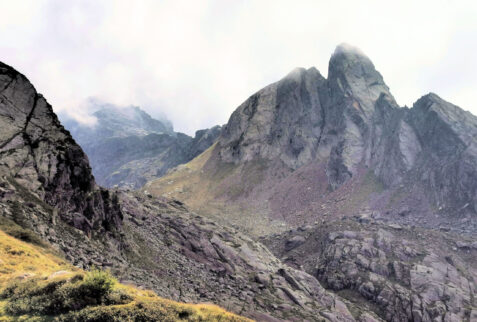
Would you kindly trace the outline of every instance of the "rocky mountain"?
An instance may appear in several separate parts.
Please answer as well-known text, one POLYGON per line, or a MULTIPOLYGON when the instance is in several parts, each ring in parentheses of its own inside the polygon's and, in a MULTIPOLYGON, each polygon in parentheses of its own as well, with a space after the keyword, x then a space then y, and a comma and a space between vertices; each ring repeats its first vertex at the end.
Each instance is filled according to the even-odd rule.
MULTIPOLYGON (((107 190, 96 185, 85 154, 59 122, 51 107, 24 76, 5 64, 0 64, 0 146, 0 228, 26 240, 48 243, 70 262, 80 268, 102 267, 108 269, 125 284, 133 284, 154 290, 160 296, 186 302, 214 302, 234 312, 263 321, 275 321, 279 319, 329 321, 376 321, 375 314, 356 308, 353 316, 350 310, 353 304, 326 290, 311 275, 283 264, 265 246, 234 229, 225 227, 189 211, 180 201, 153 197, 144 193, 107 190)), ((27 283, 13 300, 25 301, 17 310, 10 310, 10 314, 22 314, 25 310, 34 315, 41 312, 34 311, 48 304, 41 293, 30 290, 38 280, 32 279, 37 273, 33 265, 20 266, 18 282, 11 288, 2 290, 0 301, 12 299, 11 294, 23 280, 27 283)), ((2 258, 0 264, 3 271, 19 261, 2 258)), ((9 256, 18 256, 26 254, 9 249, 9 256)), ((71 320, 84 321, 79 317, 72 312, 71 320)), ((71 280, 52 285, 50 291, 71 280)), ((74 311, 82 307, 70 305, 74 311)), ((147 305, 142 303, 142 308, 147 311, 147 305)), ((154 321, 146 316, 144 321, 154 321)), ((182 319, 189 320, 188 314, 182 319)))
POLYGON ((92 119, 96 121, 91 124, 82 124, 66 115, 61 118, 64 125, 75 137, 79 141, 91 144, 99 138, 111 138, 135 136, 144 136, 152 133, 161 134, 174 134, 172 123, 164 117, 159 120, 153 118, 143 110, 136 106, 119 107, 115 105, 102 103, 90 99, 88 103, 89 108, 95 110, 91 115, 92 119))
POLYGON ((12 178, 17 186, 35 193, 34 197, 53 207, 52 212, 60 214, 62 220, 88 234, 95 230, 102 229, 110 231, 121 224, 122 216, 118 203, 117 195, 96 185, 86 156, 81 149, 64 129, 48 103, 34 88, 25 77, 6 65, 0 63, 0 78, 1 98, 0 121, 2 123, 0 133, 0 174, 5 182, 12 178))
MULTIPOLYGON (((260 321, 473 321, 477 319, 476 287, 477 273, 475 237, 470 204, 453 213, 451 207, 433 208, 433 200, 448 200, 457 203, 450 194, 455 193, 465 199, 467 195, 459 193, 461 187, 469 188, 470 181, 458 182, 460 173, 449 174, 443 170, 458 168, 471 176, 472 132, 473 116, 431 95, 423 98, 411 109, 395 106, 392 97, 376 93, 388 89, 368 59, 351 48, 340 46, 331 61, 327 81, 315 70, 297 70, 251 97, 235 112, 215 143, 202 154, 139 191, 109 190, 96 185, 86 155, 60 123, 45 99, 39 95, 25 77, 7 65, 0 66, 0 231, 13 231, 4 224, 21 227, 15 234, 27 240, 39 240, 50 245, 76 267, 86 269, 94 266, 107 269, 123 283, 154 290, 160 296, 182 302, 213 302, 230 311, 260 321), (424 227, 442 225, 446 216, 454 220, 438 230, 424 227), (463 235, 459 225, 469 218, 463 235), (455 180, 459 187, 448 185, 446 180, 455 180), (442 143, 460 143, 443 149, 442 143), (386 179, 386 167, 395 172, 386 179), (170 196, 180 196, 186 204, 170 196), (449 153, 459 153, 460 158, 452 157, 449 153), (440 162, 441 168, 428 168, 440 162)), ((30 286, 35 272, 26 264, 18 275, 30 286)), ((25 286, 20 294, 25 303, 37 303, 38 298, 25 286)), ((11 265, 1 258, 0 271, 11 265)), ((25 255, 11 249, 9 256, 25 255)))
MULTIPOLYGON (((284 78, 255 93, 234 111, 216 143, 204 153, 190 162, 171 171, 164 177, 147 184, 143 189, 152 195, 179 198, 198 213, 246 232, 267 246, 273 254, 291 267, 305 272, 317 279, 324 288, 385 321, 472 321, 476 319, 475 282, 477 278, 475 236, 477 229, 476 199, 477 117, 431 93, 420 98, 411 108, 399 106, 371 61, 360 51, 347 45, 339 45, 331 57, 327 80, 315 68, 294 70, 284 78)), ((364 315, 352 312, 354 317, 364 315)))
POLYGON ((140 188, 148 181, 160 177, 166 173, 168 169, 189 161, 212 145, 220 133, 221 126, 216 126, 210 129, 197 131, 194 138, 182 133, 173 132, 172 124, 166 119, 156 120, 138 107, 128 107, 122 108, 109 104, 98 105, 98 110, 91 115, 96 119, 95 125, 83 125, 72 119, 65 118, 65 126, 89 157, 95 178, 100 185, 107 187, 118 187, 134 189, 140 188))
POLYGON ((262 89, 249 98, 233 113, 215 145, 206 154, 145 187, 151 194, 177 197, 202 214, 213 215, 215 219, 233 223, 259 235, 308 223, 313 223, 319 219, 370 213, 377 217, 407 224, 469 232, 477 232, 477 188, 477 117, 431 93, 420 98, 412 108, 398 106, 381 76, 368 57, 358 50, 347 45, 339 45, 330 59, 327 80, 314 68, 307 69, 297 68, 281 80, 262 89))

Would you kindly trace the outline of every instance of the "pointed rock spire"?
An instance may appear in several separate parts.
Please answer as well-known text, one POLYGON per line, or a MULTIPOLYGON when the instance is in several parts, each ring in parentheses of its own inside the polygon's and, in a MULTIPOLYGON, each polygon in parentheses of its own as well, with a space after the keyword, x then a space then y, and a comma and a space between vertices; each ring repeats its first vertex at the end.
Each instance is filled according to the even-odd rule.
POLYGON ((374 65, 368 57, 358 48, 345 44, 337 46, 331 58, 329 63, 328 80, 332 91, 336 93, 340 92, 347 97, 353 97, 358 99, 362 109, 366 112, 372 112, 374 109, 374 104, 379 97, 383 94, 388 95, 397 107, 394 99, 390 92, 388 87, 385 83, 381 74, 376 70, 374 65))

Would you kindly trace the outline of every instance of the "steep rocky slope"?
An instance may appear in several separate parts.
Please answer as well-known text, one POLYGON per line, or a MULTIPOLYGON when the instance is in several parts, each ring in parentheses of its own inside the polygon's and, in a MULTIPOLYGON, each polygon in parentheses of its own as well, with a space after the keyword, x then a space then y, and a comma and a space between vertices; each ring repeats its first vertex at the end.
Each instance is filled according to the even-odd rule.
POLYGON ((54 251, 34 237, 32 232, 21 228, 13 223, 6 223, 4 218, 0 218, 0 320, 5 321, 109 321, 117 320, 166 321, 241 321, 245 322, 250 320, 232 314, 212 305, 195 305, 179 303, 160 298, 149 291, 141 290, 120 284, 105 271, 95 270, 86 273, 68 263, 54 251), (16 236, 24 240, 18 239, 10 235, 16 236), (8 234, 4 233, 2 229, 6 230, 8 234))
POLYGON ((156 120, 138 107, 129 107, 121 108, 108 104, 99 106, 99 110, 91 114, 96 120, 95 125, 83 125, 71 119, 65 118, 65 126, 88 155, 95 177, 100 185, 107 187, 118 186, 124 188, 136 189, 141 187, 148 181, 160 177, 166 173, 168 169, 189 161, 212 145, 220 133, 220 125, 209 129, 197 131, 194 138, 184 134, 174 132, 171 123, 166 120, 156 120))
POLYGON ((350 216, 362 211, 372 211, 376 217, 390 218, 398 222, 445 229, 453 229, 468 233, 477 231, 476 209, 477 191, 477 117, 443 100, 434 94, 425 95, 410 108, 398 106, 380 74, 369 59, 357 49, 344 45, 339 45, 330 60, 327 80, 314 68, 306 69, 298 68, 279 81, 257 92, 238 107, 223 130, 216 145, 191 163, 179 167, 166 176, 147 185, 144 189, 156 195, 165 195, 181 199, 198 212, 226 223, 233 223, 256 235, 260 235, 326 218, 350 216))
POLYGON ((263 321, 273 321, 277 319, 330 321, 374 321, 373 314, 355 307, 351 312, 352 304, 325 290, 315 278, 306 273, 283 264, 264 246, 234 229, 222 226, 189 211, 181 202, 140 193, 106 190, 96 185, 85 155, 58 121, 49 104, 35 90, 25 77, 3 63, 0 67, 1 90, 0 97, 0 125, 1 131, 0 172, 0 218, 2 222, 11 222, 25 230, 32 230, 36 235, 19 235, 49 243, 69 261, 79 268, 101 267, 108 269, 123 282, 149 288, 166 298, 188 302, 214 302, 234 312, 263 321))
POLYGON ((103 229, 108 230, 119 227, 122 217, 115 194, 96 186, 86 155, 61 125, 47 102, 33 87, 25 77, 2 63, 0 67, 0 86, 1 90, 0 103, 0 174, 3 178, 14 177, 15 183, 32 192, 35 197, 54 207, 53 212, 58 213, 62 220, 77 228, 89 233, 93 230, 103 229))

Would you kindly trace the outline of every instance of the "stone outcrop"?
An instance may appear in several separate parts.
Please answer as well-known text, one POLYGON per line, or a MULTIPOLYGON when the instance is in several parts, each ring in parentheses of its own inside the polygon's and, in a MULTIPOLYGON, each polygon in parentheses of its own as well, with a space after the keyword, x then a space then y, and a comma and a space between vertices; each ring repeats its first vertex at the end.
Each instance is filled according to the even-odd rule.
POLYGON ((372 221, 368 224, 347 220, 327 223, 319 226, 307 226, 285 233, 266 238, 264 242, 273 252, 291 266, 301 268, 315 277, 327 288, 334 291, 358 305, 362 305, 387 321, 470 321, 476 306, 475 299, 477 271, 475 269, 475 251, 470 248, 457 250, 456 245, 464 243, 458 235, 438 233, 426 230, 372 221), (289 243, 301 239, 300 243, 289 243))
POLYGON ((0 64, 0 175, 5 178, 12 178, 20 185, 50 206, 54 207, 64 221, 88 233, 102 229, 110 230, 120 226, 122 216, 117 201, 117 196, 109 191, 96 186, 86 155, 59 122, 50 105, 34 88, 24 76, 5 64, 0 64))

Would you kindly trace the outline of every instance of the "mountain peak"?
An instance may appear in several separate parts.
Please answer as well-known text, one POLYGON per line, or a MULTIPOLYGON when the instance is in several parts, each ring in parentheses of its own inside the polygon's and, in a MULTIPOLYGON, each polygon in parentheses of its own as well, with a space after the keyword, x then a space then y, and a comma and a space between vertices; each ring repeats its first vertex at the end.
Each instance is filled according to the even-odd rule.
POLYGON ((297 79, 301 77, 302 77, 303 74, 306 73, 306 69, 302 67, 296 67, 287 74, 284 78, 285 79, 297 79))
MULTIPOLYGON (((137 135, 144 136, 153 133, 173 135, 173 128, 171 122, 165 118, 160 120, 151 117, 147 112, 136 106, 119 107, 112 104, 102 104, 98 106, 98 110, 91 115, 97 119, 96 127, 95 131, 105 131, 102 136, 106 135, 110 137, 125 137, 133 135, 137 135)), ((99 134, 96 133, 91 137, 94 141, 99 134)), ((76 131, 71 127, 74 136, 76 131)))
POLYGON ((313 67, 306 69, 302 67, 296 67, 287 74, 283 79, 284 80, 290 80, 299 81, 305 78, 318 79, 323 79, 323 77, 318 70, 314 67, 313 67))
POLYGON ((329 63, 328 80, 332 89, 335 91, 340 92, 347 97, 352 96, 359 100, 364 111, 369 114, 374 110, 374 105, 377 100, 383 93, 390 97, 394 100, 390 92, 388 87, 385 83, 382 76, 376 69, 371 60, 359 49, 347 44, 342 44, 337 46, 331 58, 329 63))
POLYGON ((375 70, 374 66, 370 59, 365 55, 363 51, 356 47, 346 44, 341 44, 336 47, 330 59, 330 68, 335 67, 339 69, 347 69, 352 67, 358 65, 365 67, 371 71, 375 70))
POLYGON ((329 65, 329 73, 330 77, 335 76, 340 73, 344 73, 349 74, 356 77, 359 76, 365 76, 374 74, 378 73, 382 82, 382 77, 376 70, 374 65, 371 61, 359 48, 346 44, 339 44, 336 48, 330 60, 329 65))
POLYGON ((424 95, 417 100, 416 105, 417 106, 422 106, 426 105, 428 108, 431 104, 435 103, 442 104, 449 104, 439 96, 436 94, 432 92, 427 93, 429 94, 424 95))
POLYGON ((357 55, 361 56, 366 57, 362 50, 357 47, 351 45, 347 43, 342 43, 337 46, 336 47, 333 55, 341 54, 350 55, 357 55))

